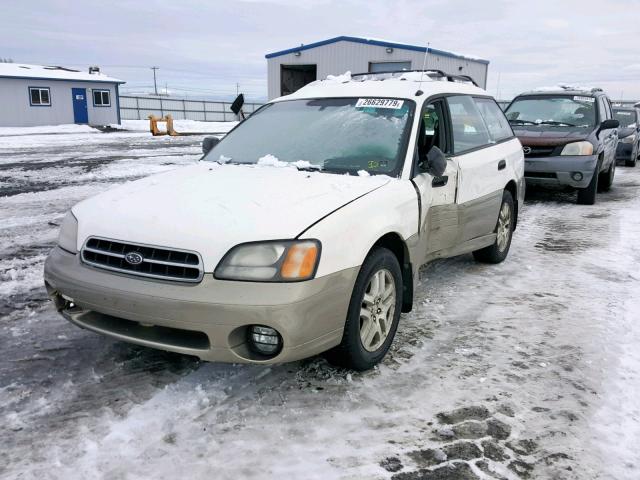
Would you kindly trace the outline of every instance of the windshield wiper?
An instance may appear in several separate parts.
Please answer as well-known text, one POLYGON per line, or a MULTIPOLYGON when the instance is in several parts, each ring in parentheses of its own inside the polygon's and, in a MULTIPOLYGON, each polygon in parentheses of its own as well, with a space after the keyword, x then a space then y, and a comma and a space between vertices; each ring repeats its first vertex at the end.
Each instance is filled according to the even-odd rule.
POLYGON ((532 121, 523 120, 517 119, 511 119, 513 120, 508 120, 510 124, 511 123, 517 124, 521 125, 525 125, 527 124, 531 125, 535 125, 536 123, 532 121))
POLYGON ((549 125, 564 126, 568 126, 573 127, 577 125, 565 122, 561 122, 557 121, 548 120, 546 121, 542 121, 538 123, 540 124, 549 125))

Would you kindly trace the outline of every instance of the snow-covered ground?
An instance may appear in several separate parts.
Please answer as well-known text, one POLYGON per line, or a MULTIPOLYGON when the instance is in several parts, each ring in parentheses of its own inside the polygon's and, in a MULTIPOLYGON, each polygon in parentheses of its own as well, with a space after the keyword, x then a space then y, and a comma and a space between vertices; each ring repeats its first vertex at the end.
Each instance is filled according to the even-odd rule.
POLYGON ((42 265, 64 213, 73 203, 124 181, 194 163, 199 158, 202 136, 154 138, 143 132, 92 133, 72 132, 58 135, 0 136, 0 477, 31 479, 255 478, 354 479, 473 479, 477 478, 640 479, 640 272, 640 169, 619 168, 614 188, 593 207, 575 206, 572 195, 534 192, 525 206, 508 261, 498 266, 479 265, 469 256, 435 262, 422 270, 413 313, 403 315, 393 349, 379 368, 362 374, 334 368, 319 357, 296 363, 269 367, 201 363, 193 358, 121 343, 74 327, 55 313, 42 286, 42 265))

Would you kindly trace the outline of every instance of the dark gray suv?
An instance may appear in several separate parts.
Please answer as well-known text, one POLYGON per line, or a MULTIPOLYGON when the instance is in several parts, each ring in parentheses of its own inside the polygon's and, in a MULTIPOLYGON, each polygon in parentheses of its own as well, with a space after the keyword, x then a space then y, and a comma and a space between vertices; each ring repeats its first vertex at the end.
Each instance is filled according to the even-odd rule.
POLYGON ((610 101, 601 89, 583 89, 563 86, 556 89, 542 89, 518 95, 504 111, 523 147, 525 158, 525 178, 528 184, 565 186, 574 188, 578 191, 577 199, 579 204, 595 204, 597 191, 608 191, 613 183, 616 164, 616 150, 618 142, 618 120, 614 119, 610 101))

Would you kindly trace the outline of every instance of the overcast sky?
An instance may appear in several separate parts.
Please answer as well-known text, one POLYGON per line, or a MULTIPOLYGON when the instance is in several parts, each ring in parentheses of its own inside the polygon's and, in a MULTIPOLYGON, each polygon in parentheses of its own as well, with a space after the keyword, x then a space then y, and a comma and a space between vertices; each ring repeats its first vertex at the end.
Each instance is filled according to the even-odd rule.
POLYGON ((253 98, 266 97, 266 53, 341 35, 385 38, 403 43, 425 45, 428 41, 433 48, 470 54, 490 60, 488 87, 490 93, 505 98, 534 87, 570 83, 602 86, 612 98, 640 99, 640 0, 536 0, 526 1, 398 0, 394 1, 360 0, 238 0, 234 1, 150 0, 95 2, 51 0, 12 2, 4 0, 0 20, 0 57, 24 63, 60 64, 85 68, 89 64, 101 65, 103 72, 127 80, 127 90, 146 91, 152 89, 153 79, 150 67, 157 64, 159 83, 175 93, 187 93, 191 96, 210 95, 233 95, 239 82, 240 89, 253 98))

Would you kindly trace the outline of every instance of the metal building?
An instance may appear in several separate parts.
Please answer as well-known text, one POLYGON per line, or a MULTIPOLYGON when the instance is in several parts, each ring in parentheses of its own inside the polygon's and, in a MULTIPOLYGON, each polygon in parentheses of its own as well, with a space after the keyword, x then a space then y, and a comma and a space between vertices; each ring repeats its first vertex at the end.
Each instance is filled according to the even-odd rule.
POLYGON ((91 67, 85 72, 57 66, 46 66, 9 63, 0 63, 0 126, 27 126, 72 124, 107 125, 120 123, 119 98, 118 86, 125 82, 102 74, 97 67, 91 67))
MULTIPOLYGON (((423 69, 427 47, 403 44, 381 40, 347 36, 341 36, 322 41, 267 54, 268 72, 268 99, 292 93, 306 84, 318 79, 324 79, 328 75, 337 75, 350 71, 354 73, 400 70, 423 69)), ((448 74, 468 75, 474 79, 479 86, 486 88, 487 75, 489 61, 432 48, 428 48, 426 59, 426 68, 441 70, 448 74)))

